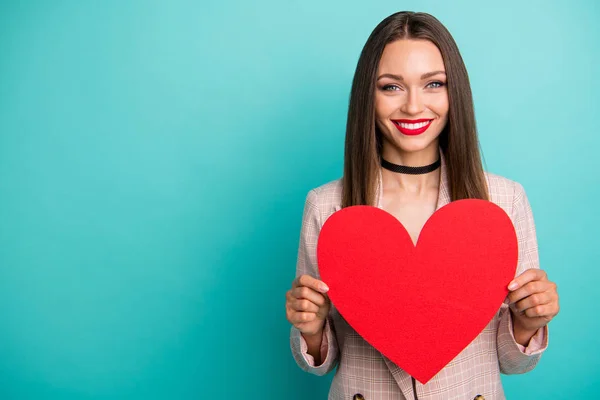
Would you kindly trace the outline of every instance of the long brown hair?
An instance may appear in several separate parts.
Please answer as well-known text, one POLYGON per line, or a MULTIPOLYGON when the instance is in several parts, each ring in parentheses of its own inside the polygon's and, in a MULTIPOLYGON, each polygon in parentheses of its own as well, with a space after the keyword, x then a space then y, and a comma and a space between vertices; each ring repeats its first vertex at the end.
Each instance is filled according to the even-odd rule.
POLYGON ((434 17, 428 13, 398 12, 384 19, 371 33, 361 53, 353 80, 347 121, 345 147, 342 203, 343 207, 355 205, 374 205, 382 145, 381 133, 375 123, 375 87, 377 70, 384 49, 387 44, 400 39, 421 39, 430 41, 438 47, 442 56, 446 71, 449 102, 449 110, 448 121, 439 138, 440 147, 446 162, 451 201, 468 198, 489 199, 480 155, 471 90, 467 71, 457 45, 448 30, 434 17))

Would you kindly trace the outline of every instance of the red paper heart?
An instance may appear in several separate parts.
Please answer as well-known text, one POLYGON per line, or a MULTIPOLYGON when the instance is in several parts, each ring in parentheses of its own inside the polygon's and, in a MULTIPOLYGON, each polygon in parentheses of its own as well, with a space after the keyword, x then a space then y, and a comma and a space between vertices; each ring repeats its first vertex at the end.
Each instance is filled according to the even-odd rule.
POLYGON ((329 297, 342 316, 363 338, 393 362, 423 384, 427 382, 464 349, 485 327, 497 312, 508 293, 507 285, 514 277, 518 260, 518 246, 514 227, 509 217, 499 206, 484 200, 467 199, 452 202, 437 210, 425 223, 415 247, 405 228, 395 217, 381 209, 369 206, 348 207, 336 212, 327 219, 320 232, 317 249, 318 264, 321 278, 329 287, 329 297))

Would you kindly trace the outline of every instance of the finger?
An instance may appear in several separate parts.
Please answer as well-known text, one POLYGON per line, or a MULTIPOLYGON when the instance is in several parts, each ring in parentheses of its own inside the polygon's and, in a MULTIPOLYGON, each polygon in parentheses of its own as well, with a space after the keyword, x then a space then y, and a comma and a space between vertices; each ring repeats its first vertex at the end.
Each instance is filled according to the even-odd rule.
POLYGON ((524 313, 527 317, 533 318, 540 317, 553 317, 556 313, 556 306, 552 303, 550 304, 540 305, 526 309, 524 313))
POLYGON ((550 296, 550 299, 558 299, 558 295, 556 291, 555 284, 549 281, 531 281, 524 286, 520 288, 513 292, 509 293, 508 297, 509 301, 509 305, 516 303, 528 297, 536 294, 540 294, 544 293, 546 296, 550 296))
POLYGON ((551 303, 553 299, 548 293, 544 292, 545 293, 536 293, 525 298, 515 303, 513 309, 518 312, 522 313, 526 310, 530 308, 551 303))
POLYGON ((320 307, 326 304, 326 299, 323 294, 317 292, 310 288, 305 286, 295 287, 297 288, 292 289, 291 293, 294 298, 299 299, 306 299, 320 307))
POLYGON ((305 286, 322 293, 326 293, 329 289, 327 285, 323 282, 309 275, 301 275, 296 278, 293 282, 293 287, 305 286))
POLYGON ((532 281, 541 280, 546 279, 546 273, 542 269, 532 268, 527 270, 514 279, 509 283, 508 288, 511 291, 517 290, 519 288, 532 281))
POLYGON ((552 290, 552 286, 550 282, 546 281, 542 281, 536 280, 528 283, 518 289, 514 291, 509 293, 508 297, 511 303, 517 302, 533 294, 538 293, 549 292, 552 290))
POLYGON ((317 317, 316 313, 308 312, 293 312, 291 317, 290 319, 294 325, 295 324, 310 322, 314 321, 317 317))
POLYGON ((319 306, 312 302, 308 300, 304 299, 297 299, 291 303, 291 306, 293 310, 300 312, 308 312, 317 313, 319 310, 319 306))
POLYGON ((527 297, 537 293, 542 293, 548 291, 549 287, 548 283, 543 281, 531 281, 522 287, 510 293, 509 293, 508 297, 510 301, 510 304, 515 303, 527 297))

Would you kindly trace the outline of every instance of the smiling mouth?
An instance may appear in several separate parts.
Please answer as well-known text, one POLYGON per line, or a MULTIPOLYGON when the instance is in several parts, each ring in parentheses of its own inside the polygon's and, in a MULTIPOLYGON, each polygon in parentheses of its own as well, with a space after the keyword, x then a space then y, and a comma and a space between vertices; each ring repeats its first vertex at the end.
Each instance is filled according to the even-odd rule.
POLYGON ((418 120, 391 120, 394 124, 401 133, 405 135, 413 136, 421 134, 426 131, 431 124, 434 119, 422 119, 418 120))

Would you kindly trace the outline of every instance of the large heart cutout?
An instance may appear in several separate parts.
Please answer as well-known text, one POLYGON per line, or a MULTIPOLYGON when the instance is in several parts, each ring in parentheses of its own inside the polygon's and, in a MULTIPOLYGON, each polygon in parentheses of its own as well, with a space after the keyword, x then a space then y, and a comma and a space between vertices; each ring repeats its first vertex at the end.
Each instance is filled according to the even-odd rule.
POLYGON ((500 207, 489 201, 466 199, 452 202, 438 209, 428 220, 422 230, 415 246, 405 228, 394 216, 379 208, 368 206, 354 206, 341 209, 330 216, 323 225, 318 239, 317 256, 321 278, 329 287, 329 297, 341 315, 364 339, 389 359, 424 385, 471 343, 495 315, 508 293, 507 285, 514 277, 518 260, 518 248, 515 230, 510 218, 500 207))

